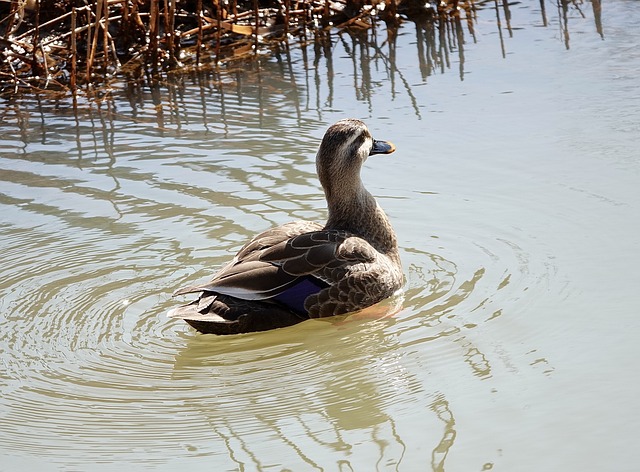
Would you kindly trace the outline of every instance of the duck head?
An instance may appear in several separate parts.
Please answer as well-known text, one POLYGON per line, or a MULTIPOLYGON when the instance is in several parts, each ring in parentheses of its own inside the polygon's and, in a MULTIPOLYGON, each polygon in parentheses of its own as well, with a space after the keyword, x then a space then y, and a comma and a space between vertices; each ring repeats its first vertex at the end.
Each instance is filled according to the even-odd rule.
POLYGON ((316 157, 316 167, 319 178, 328 199, 336 193, 350 193, 361 189, 360 170, 369 155, 378 154, 389 154, 395 151, 395 146, 388 141, 374 140, 365 124, 361 120, 351 118, 338 121, 327 130, 323 138, 316 157))

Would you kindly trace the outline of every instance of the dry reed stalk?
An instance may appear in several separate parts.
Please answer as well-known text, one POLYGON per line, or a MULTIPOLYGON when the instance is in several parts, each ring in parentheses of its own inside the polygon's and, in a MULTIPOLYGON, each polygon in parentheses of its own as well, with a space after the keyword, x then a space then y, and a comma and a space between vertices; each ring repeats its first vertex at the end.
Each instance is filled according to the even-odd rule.
POLYGON ((215 58, 217 64, 220 59, 220 50, 222 34, 222 21, 223 11, 222 6, 220 1, 214 0, 214 3, 216 7, 216 37, 215 54, 215 58))
POLYGON ((125 2, 128 14, 128 18, 135 22, 138 27, 143 26, 143 23, 139 15, 138 2, 130 2, 132 3, 125 2))
POLYGON ((32 60, 31 71, 34 76, 35 77, 39 76, 39 71, 40 67, 37 59, 37 55, 38 47, 40 42, 39 38, 39 34, 40 25, 39 21, 40 5, 40 0, 36 0, 35 25, 33 36, 33 47, 32 54, 33 52, 32 60))
MULTIPOLYGON (((74 32, 77 36, 82 33, 88 30, 94 26, 93 24, 90 24, 79 27, 76 27, 74 31, 70 30, 69 31, 52 37, 42 42, 42 46, 47 46, 51 44, 62 40, 71 37, 74 32)), ((115 21, 121 19, 121 16, 111 16, 109 21, 115 21)), ((85 10, 86 7, 80 7, 76 8, 76 12, 81 12, 79 11, 85 10)), ((113 43, 113 40, 110 34, 108 34, 109 43, 113 43)), ((87 44, 90 45, 91 41, 87 39, 87 44)), ((100 26, 104 31, 104 25, 102 24, 100 26)))
MULTIPOLYGON (((29 30, 3 40, 17 47, 4 53, 6 57, 16 58, 25 65, 15 69, 12 64, 2 65, 3 73, 16 69, 14 83, 19 84, 19 73, 43 78, 43 83, 56 85, 55 73, 50 73, 56 65, 56 55, 46 56, 45 49, 49 44, 63 40, 67 41, 71 90, 75 94, 82 78, 78 76, 78 61, 86 43, 86 83, 91 84, 97 60, 105 72, 121 70, 120 59, 109 29, 117 29, 119 35, 123 33, 122 44, 131 51, 138 45, 139 33, 147 36, 147 48, 143 58, 149 68, 156 74, 166 51, 169 67, 178 65, 179 39, 189 36, 197 40, 196 63, 201 65, 208 38, 215 38, 215 59, 219 63, 225 53, 224 42, 228 40, 234 46, 234 56, 258 51, 263 45, 263 37, 274 34, 273 39, 288 44, 289 36, 295 34, 303 45, 313 40, 309 32, 332 28, 331 20, 342 17, 343 21, 338 27, 370 28, 377 12, 379 17, 386 20, 388 28, 398 26, 396 0, 384 0, 384 13, 378 12, 373 4, 376 0, 335 0, 343 6, 334 4, 329 0, 278 0, 269 7, 260 9, 260 0, 242 0, 239 6, 237 0, 206 0, 217 12, 208 19, 203 0, 196 0, 196 11, 183 17, 177 12, 178 0, 84 0, 84 5, 75 7, 46 22, 40 23, 45 18, 40 9, 47 1, 34 0, 36 8, 28 12, 29 30), (197 27, 186 32, 183 27, 193 21, 194 12, 197 16, 197 27), (57 35, 56 31, 69 20, 71 29, 57 35), (149 13, 140 13, 139 8, 149 8, 149 13), (349 7, 347 17, 343 16, 345 6, 349 7), (21 59, 17 45, 23 50, 21 59), (237 34, 247 38, 238 40, 237 34), (23 42, 16 41, 26 37, 23 42)), ((437 8, 440 32, 442 41, 457 41, 453 36, 459 26, 445 24, 455 18, 459 21, 461 10, 465 11, 467 24, 472 35, 476 8, 472 0, 449 0, 437 8)), ((508 6, 501 2, 508 28, 511 13, 508 6)), ((15 11, 20 5, 16 0, 11 7, 14 14, 6 24, 17 18, 15 11)), ((594 9, 599 8, 600 0, 594 0, 594 9)), ((71 5, 71 0, 58 0, 64 3, 71 5)), ((18 25, 11 31, 18 33, 18 25)), ((496 11, 498 0, 494 0, 496 11)))
MULTIPOLYGON (((118 69, 121 65, 120 61, 118 57, 116 47, 113 38, 108 30, 107 24, 102 24, 104 34, 109 43, 112 55, 113 55, 113 61, 118 69)), ((110 19, 114 21, 120 19, 120 16, 115 16, 110 19)))
POLYGON ((394 25, 398 25, 397 6, 397 2, 394 0, 385 0, 385 17, 387 21, 394 25))
MULTIPOLYGON (((91 20, 91 12, 89 8, 88 8, 84 11, 86 11, 87 38, 87 42, 86 43, 89 48, 92 41, 91 20)), ((86 74, 88 78, 89 76, 89 71, 86 71, 86 74)), ((88 65, 88 55, 85 59, 88 65)))
POLYGON ((164 35, 165 43, 168 43, 168 37, 170 32, 169 25, 170 18, 169 17, 169 0, 163 0, 163 9, 164 15, 163 13, 164 35))
POLYGON ((70 83, 70 87, 74 97, 76 93, 77 56, 76 32, 77 12, 75 7, 73 7, 71 13, 71 39, 70 43, 71 49, 71 62, 70 83))
POLYGON ((12 77, 14 80, 14 94, 18 92, 18 84, 19 82, 23 82, 21 78, 18 75, 11 61, 9 61, 9 65, 12 72, 12 77))
POLYGON ((7 23, 5 31, 5 37, 10 37, 19 27, 20 21, 21 23, 21 18, 24 14, 24 9, 20 10, 20 5, 16 2, 11 2, 8 16, 6 17, 7 23), (14 22, 18 19, 18 24, 14 27, 14 22))
POLYGON ((106 75, 108 71, 109 53, 109 44, 108 40, 110 39, 108 32, 109 20, 109 8, 108 3, 106 0, 102 2, 103 6, 102 18, 105 20, 102 26, 103 34, 103 66, 104 74, 106 75))
POLYGON ((45 83, 44 90, 48 87, 50 79, 49 69, 49 65, 46 52, 45 53, 44 47, 40 43, 39 47, 42 58, 43 66, 42 65, 42 70, 44 74, 45 79, 45 83))
MULTIPOLYGON (((71 15, 71 11, 60 16, 39 25, 41 29, 42 28, 52 25, 61 21, 66 18, 66 17, 71 15)), ((15 40, 19 40, 31 34, 33 34, 34 30, 34 28, 28 30, 21 34, 14 37, 15 40)), ((84 8, 86 7, 81 7, 84 8)))
MULTIPOLYGON (((307 26, 308 19, 307 14, 308 16, 309 5, 305 2, 304 1, 302 11, 303 9, 302 17, 303 15, 302 28, 302 37, 305 44, 308 40, 307 33, 307 29, 306 24, 307 26)), ((311 16, 309 13, 309 17, 311 16)))
POLYGON ((254 42, 254 52, 258 53, 258 46, 259 30, 258 32, 259 24, 259 5, 258 0, 253 0, 253 6, 255 23, 254 42))
MULTIPOLYGON (((71 11, 63 14, 59 16, 39 25, 40 29, 53 25, 57 23, 61 23, 66 18, 71 16, 71 11)), ((19 40, 34 33, 34 27, 24 32, 19 35, 13 37, 14 40, 19 40)), ((127 5, 127 0, 109 0, 106 2, 109 6, 113 5, 122 4, 123 6, 127 5)), ((92 5, 87 5, 80 7, 74 7, 77 12, 82 11, 90 11, 92 5)))
POLYGON ((198 0, 197 3, 198 25, 197 45, 196 54, 196 65, 199 66, 201 62, 200 61, 201 50, 202 46, 203 20, 203 5, 202 0, 198 0))
POLYGON ((284 0, 285 15, 284 16, 284 37, 286 42, 288 42, 289 33, 290 13, 291 8, 290 1, 291 0, 284 0))
POLYGON ((149 25, 149 33, 148 60, 150 60, 153 74, 156 75, 158 70, 158 56, 159 12, 159 0, 150 0, 149 25))
MULTIPOLYGON (((103 10, 102 4, 105 0, 98 0, 96 4, 95 23, 93 23, 93 31, 90 35, 91 39, 89 50, 89 54, 87 58, 86 75, 86 82, 89 83, 90 81, 95 55, 97 48, 98 32, 99 26, 100 16, 103 10)), ((91 18, 90 16, 89 24, 91 25, 91 18)), ((91 26, 88 31, 92 32, 91 31, 91 26)))
POLYGON ((169 57, 170 65, 173 66, 177 63, 176 53, 174 41, 175 37, 175 16, 176 0, 165 0, 165 35, 167 39, 167 47, 169 51, 169 57))
POLYGON ((129 25, 130 20, 129 3, 128 1, 123 1, 122 4, 122 15, 121 13, 122 18, 121 22, 125 25, 129 25))

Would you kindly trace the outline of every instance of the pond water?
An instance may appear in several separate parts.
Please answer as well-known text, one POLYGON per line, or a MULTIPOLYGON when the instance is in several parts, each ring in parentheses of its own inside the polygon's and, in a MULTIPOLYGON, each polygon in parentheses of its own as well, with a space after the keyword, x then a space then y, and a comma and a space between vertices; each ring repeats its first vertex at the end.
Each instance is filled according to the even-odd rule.
POLYGON ((630 471, 638 468, 637 433, 640 424, 638 360, 640 261, 640 49, 640 1, 617 1, 603 4, 523 2, 506 9, 483 3, 474 20, 436 29, 406 21, 394 39, 383 27, 359 34, 335 31, 321 44, 272 53, 231 73, 189 72, 151 88, 133 82, 114 84, 111 100, 79 104, 16 97, 2 102, 0 130, 0 444, 2 470, 117 470, 126 465, 141 470, 349 470, 450 471, 513 470, 630 471), (209 278, 252 234, 293 219, 325 219, 324 199, 315 175, 314 154, 327 126, 348 115, 366 120, 375 137, 395 142, 396 154, 369 158, 362 179, 390 216, 399 237, 406 278, 403 307, 394 317, 313 321, 270 332, 226 337, 198 334, 180 320, 166 319, 175 288, 209 278))

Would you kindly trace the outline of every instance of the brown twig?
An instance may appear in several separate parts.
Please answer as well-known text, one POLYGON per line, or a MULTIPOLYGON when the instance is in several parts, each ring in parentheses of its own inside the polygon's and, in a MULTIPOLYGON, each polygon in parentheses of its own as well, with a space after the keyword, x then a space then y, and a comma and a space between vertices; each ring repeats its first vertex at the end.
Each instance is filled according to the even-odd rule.
POLYGON ((104 21, 103 22, 99 22, 102 28, 103 36, 103 70, 105 74, 107 74, 109 62, 109 39, 111 39, 108 33, 109 19, 109 10, 108 1, 103 0, 102 4, 103 8, 102 17, 104 21))
POLYGON ((197 32, 197 38, 196 61, 196 65, 200 65, 201 53, 202 45, 203 23, 203 13, 202 9, 203 7, 202 0, 198 0, 197 3, 198 27, 197 32))
POLYGON ((72 92, 75 96, 76 92, 77 82, 76 84, 77 72, 77 54, 76 31, 77 11, 75 7, 73 7, 71 13, 71 64, 70 81, 70 85, 72 92))
MULTIPOLYGON (((99 28, 99 23, 103 9, 101 4, 106 0, 97 0, 96 6, 95 21, 93 24, 92 40, 90 44, 89 54, 87 58, 86 76, 85 78, 86 82, 90 82, 93 64, 94 59, 97 48, 98 32, 99 28)), ((91 32, 91 25, 88 30, 91 32)))

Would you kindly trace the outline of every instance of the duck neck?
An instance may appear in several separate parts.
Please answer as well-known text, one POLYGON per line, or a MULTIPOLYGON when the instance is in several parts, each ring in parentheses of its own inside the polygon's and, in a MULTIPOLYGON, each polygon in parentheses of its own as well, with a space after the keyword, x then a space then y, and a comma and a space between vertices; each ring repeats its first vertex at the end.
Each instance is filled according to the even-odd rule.
POLYGON ((397 239, 387 216, 374 198, 361 184, 347 190, 343 189, 339 195, 326 192, 328 207, 328 219, 325 228, 348 231, 364 238, 375 248, 382 253, 392 257, 398 257, 397 239))

